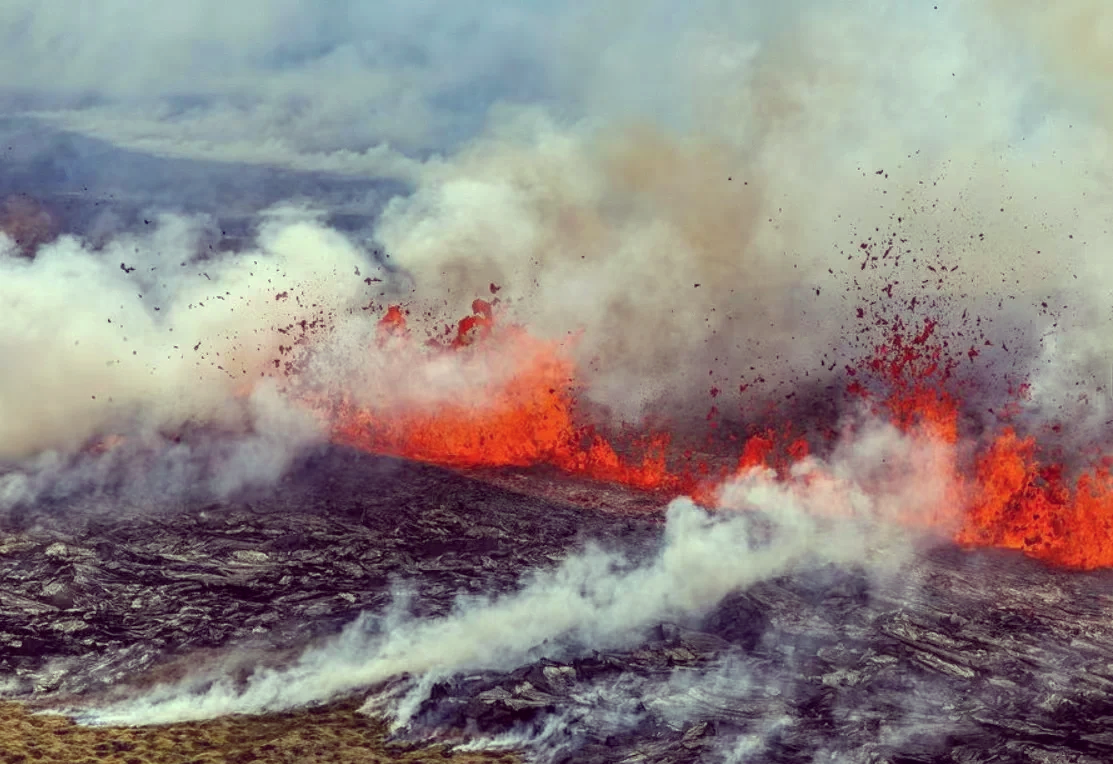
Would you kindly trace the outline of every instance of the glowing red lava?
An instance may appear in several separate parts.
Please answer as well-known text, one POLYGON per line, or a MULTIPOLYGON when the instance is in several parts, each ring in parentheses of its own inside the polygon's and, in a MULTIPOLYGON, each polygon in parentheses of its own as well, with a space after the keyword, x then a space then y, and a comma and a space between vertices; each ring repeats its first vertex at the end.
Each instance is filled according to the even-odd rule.
MULTIPOLYGON (((687 493, 701 500, 712 500, 717 485, 731 476, 729 470, 711 475, 707 465, 671 467, 667 457, 671 440, 665 433, 648 434, 623 449, 576 421, 576 370, 565 346, 536 338, 520 327, 498 325, 493 304, 477 299, 471 315, 460 321, 451 340, 428 347, 428 353, 497 353, 514 359, 514 373, 468 389, 468 393, 438 406, 382 409, 343 403, 337 410, 334 423, 335 440, 366 450, 459 468, 550 465, 571 474, 671 494, 687 493)), ((981 441, 973 456, 959 448, 960 401, 947 385, 954 364, 932 339, 936 325, 929 320, 917 332, 905 333, 898 324, 888 342, 853 372, 847 394, 860 398, 873 412, 903 431, 913 431, 950 449, 945 464, 956 490, 948 500, 959 506, 961 525, 955 538, 961 545, 1009 547, 1063 566, 1085 569, 1113 566, 1113 476, 1104 464, 1070 481, 1061 466, 1041 463, 1036 442, 1006 426, 981 441)), ((782 470, 809 456, 808 440, 783 434, 792 428, 775 428, 754 435, 742 444, 736 468, 739 474, 759 466, 782 470)), ((379 344, 392 337, 410 343, 404 311, 394 305, 379 322, 379 344)), ((955 508, 941 508, 940 516, 956 517, 955 508)))
MULTIPOLYGON (((494 353, 515 358, 515 372, 507 378, 469 388, 467 394, 429 410, 423 407, 382 410, 345 404, 340 407, 334 429, 336 441, 376 452, 455 467, 493 467, 549 464, 570 473, 651 490, 683 491, 691 482, 666 470, 665 455, 670 438, 659 434, 632 445, 643 453, 639 460, 623 459, 609 442, 591 428, 574 424, 574 366, 559 344, 535 338, 517 326, 500 327, 496 337, 492 304, 478 299, 473 304, 474 314, 461 320, 450 343, 429 347, 429 353, 494 353)), ((379 336, 403 336, 406 331, 405 316, 397 305, 389 309, 379 325, 379 336)))

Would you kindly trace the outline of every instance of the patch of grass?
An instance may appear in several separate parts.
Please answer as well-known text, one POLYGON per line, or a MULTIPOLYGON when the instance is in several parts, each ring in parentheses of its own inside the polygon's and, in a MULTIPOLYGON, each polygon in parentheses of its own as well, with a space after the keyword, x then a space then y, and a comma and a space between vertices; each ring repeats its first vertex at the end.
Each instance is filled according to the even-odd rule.
POLYGON ((78 726, 65 717, 35 715, 20 703, 0 703, 0 764, 37 764, 41 762, 64 762, 68 764, 213 764, 227 762, 235 764, 384 764, 388 762, 449 762, 457 764, 515 764, 521 760, 511 753, 451 753, 445 745, 412 746, 387 743, 384 724, 357 712, 358 703, 349 701, 322 708, 262 716, 233 716, 209 721, 136 728, 78 726))

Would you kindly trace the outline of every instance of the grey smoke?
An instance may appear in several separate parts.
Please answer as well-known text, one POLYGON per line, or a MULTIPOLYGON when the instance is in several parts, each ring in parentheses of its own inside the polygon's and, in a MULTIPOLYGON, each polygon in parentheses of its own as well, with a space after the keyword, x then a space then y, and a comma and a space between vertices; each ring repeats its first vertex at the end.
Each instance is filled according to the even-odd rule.
POLYGON ((422 307, 460 311, 490 283, 502 284, 513 317, 552 337, 585 330, 577 348, 589 398, 632 420, 650 411, 710 406, 709 387, 727 392, 719 407, 735 406, 737 386, 762 376, 767 391, 794 392, 803 384, 832 382, 846 363, 887 338, 869 322, 884 294, 889 315, 915 323, 932 316, 953 329, 965 313, 986 321, 991 345, 977 343, 983 367, 1025 376, 1041 364, 1041 393, 1059 399, 1063 388, 1102 385, 1111 286, 1104 252, 1110 244, 1103 220, 1110 197, 1101 158, 1111 146, 1103 126, 1046 91, 1045 74, 1016 39, 977 8, 815 2, 775 11, 699 5, 676 34, 660 35, 665 14, 623 19, 604 51, 583 57, 594 69, 583 76, 580 102, 593 104, 585 116, 535 105, 494 110, 487 130, 451 157, 424 164, 413 193, 389 204, 376 233, 398 262, 414 275, 422 307), (1050 331, 1076 352, 1046 358, 1039 338, 1050 331), (1052 316, 1040 308, 1064 293, 1072 299, 1052 316), (869 304, 871 318, 859 319, 856 312, 869 304))
MULTIPOLYGON (((733 391, 757 372, 782 390, 836 375, 865 330, 855 311, 893 285, 891 314, 956 322, 966 309, 988 321, 993 345, 979 347, 989 368, 1020 355, 1016 373, 1035 382, 1028 415, 1068 418, 1090 433, 1104 426, 1107 404, 1075 391, 1106 381, 1113 283, 1107 216, 1113 202, 1107 56, 1100 40, 1111 13, 1102 4, 845 2, 735 3, 415 3, 203 2, 145 7, 102 0, 75 14, 44 3, 8 2, 0 12, 3 113, 155 156, 405 182, 412 190, 387 206, 375 234, 416 289, 381 290, 432 312, 431 324, 457 317, 496 283, 511 318, 550 338, 584 330, 576 349, 589 399, 629 418, 707 400, 710 385, 733 391), (892 235, 902 265, 870 260, 892 235)), ((133 450, 69 461, 88 441, 124 433, 131 449, 197 423, 235 434, 212 452, 157 451, 176 481, 202 479, 216 494, 276 477, 300 446, 324 435, 278 392, 253 389, 287 337, 275 331, 303 314, 274 296, 287 287, 344 318, 312 359, 313 383, 369 401, 414 398, 396 383, 413 369, 369 355, 368 291, 354 272, 379 273, 369 253, 319 219, 267 220, 258 242, 201 264, 197 222, 168 217, 150 233, 108 228, 94 242, 67 237, 40 249, 34 262, 0 254, 0 296, 8 319, 0 330, 0 456, 18 465, 0 484, 12 503, 99 481, 133 450), (208 470, 212 453, 229 455, 228 471, 208 470), (154 277, 184 260, 191 265, 174 278, 154 277)), ((826 465, 810 460, 784 485, 758 473, 725 489, 722 502, 751 512, 709 515, 681 500, 672 506, 661 554, 648 562, 591 550, 527 581, 517 594, 462 602, 454 615, 429 622, 372 613, 286 669, 261 669, 242 686, 218 674, 101 711, 100 722, 150 723, 293 707, 372 687, 404 672, 419 678, 396 712, 413 706, 432 680, 468 670, 512 666, 540 654, 628 644, 660 619, 707 610, 728 592, 806 564, 869 560, 881 568, 902 557, 887 520, 946 508, 949 450, 881 428, 841 443, 826 465), (771 538, 755 542, 756 518, 771 538)), ((418 367, 423 382, 451 380, 460 368, 418 367)), ((418 399, 438 406, 444 386, 423 384, 418 399)), ((173 177, 159 205, 176 206, 173 177)))

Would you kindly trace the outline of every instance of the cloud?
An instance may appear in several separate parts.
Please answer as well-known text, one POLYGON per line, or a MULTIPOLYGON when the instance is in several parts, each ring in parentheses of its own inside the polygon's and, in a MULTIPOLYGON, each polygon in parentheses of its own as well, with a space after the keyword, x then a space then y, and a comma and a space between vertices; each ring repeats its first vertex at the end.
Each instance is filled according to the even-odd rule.
MULTIPOLYGON (((937 319, 954 332, 968 312, 987 327, 991 346, 981 345, 980 367, 1024 377, 1038 367, 1048 406, 1079 405, 1069 391, 1104 384, 1109 313, 1102 308, 1113 282, 1102 212, 1113 202, 1107 178, 1112 146, 1105 128, 1048 91, 1048 73, 1030 53, 1032 40, 979 7, 803 0, 775 7, 663 0, 589 7, 574 3, 360 3, 252 2, 227 8, 203 2, 184 7, 134 7, 119 0, 100 0, 76 15, 25 1, 4 6, 1 28, 12 30, 0 60, 14 74, 7 86, 10 110, 141 151, 182 159, 252 163, 318 173, 403 179, 413 192, 396 196, 378 221, 374 235, 410 279, 412 303, 439 325, 468 313, 471 301, 497 283, 508 317, 552 337, 581 333, 576 348, 585 398, 627 420, 666 410, 680 419, 706 414, 713 388, 721 411, 748 405, 740 387, 771 400, 807 390, 825 398, 844 366, 887 339, 883 321, 937 319), (1063 335, 1052 349, 1045 335, 1063 335)), ((173 208, 181 171, 169 171, 156 202, 173 208)), ((1059 68, 1063 92, 1083 91, 1079 77, 1059 68)), ((1062 32, 1062 17, 1052 14, 1048 39, 1062 32)), ((190 182, 191 202, 207 186, 190 182)), ((211 206, 229 207, 214 189, 211 206)), ((344 292, 321 299, 344 305, 344 292)))
POLYGON ((300 0, 252 0, 232 6, 207 0, 193 4, 148 6, 121 0, 97 0, 74 12, 19 0, 1 9, 0 68, 10 74, 3 85, 13 110, 31 113, 60 127, 100 137, 123 146, 170 155, 226 161, 262 162, 300 169, 385 176, 407 175, 403 156, 444 148, 473 131, 493 98, 530 94, 537 74, 533 56, 547 13, 545 4, 400 2, 319 4, 300 0))

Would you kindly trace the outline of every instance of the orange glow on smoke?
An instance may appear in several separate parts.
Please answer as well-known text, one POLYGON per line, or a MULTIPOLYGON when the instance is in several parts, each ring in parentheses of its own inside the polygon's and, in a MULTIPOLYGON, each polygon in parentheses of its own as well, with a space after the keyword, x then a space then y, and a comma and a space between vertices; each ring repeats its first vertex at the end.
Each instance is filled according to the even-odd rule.
POLYGON ((1019 550, 1049 562, 1080 569, 1113 567, 1113 479, 1107 465, 1098 466, 1070 481, 1061 465, 1043 465, 1038 461, 1035 437, 1021 437, 1010 426, 993 435, 973 457, 972 465, 963 470, 957 455, 959 411, 959 400, 940 389, 952 370, 942 360, 941 348, 928 344, 936 324, 927 321, 922 332, 906 343, 898 332, 891 346, 881 347, 869 364, 870 370, 888 383, 891 392, 882 404, 895 424, 905 430, 917 424, 957 449, 951 459, 954 484, 961 488, 956 500, 962 509, 962 525, 954 539, 965 546, 991 546, 1019 550))
MULTIPOLYGON (((459 322, 450 342, 429 342, 428 353, 497 354, 514 359, 514 372, 482 386, 473 386, 449 403, 384 410, 344 403, 335 411, 335 440, 370 451, 459 468, 549 465, 571 474, 671 494, 685 493, 710 504, 725 479, 761 466, 781 473, 810 454, 808 440, 772 430, 754 435, 742 445, 734 470, 715 473, 706 465, 669 465, 669 435, 655 433, 620 449, 597 432, 576 423, 575 369, 564 345, 534 337, 520 327, 496 325, 496 304, 476 299, 472 314, 459 322)), ((905 336, 898 326, 891 341, 853 375, 848 392, 900 429, 942 446, 940 469, 948 478, 947 504, 929 517, 901 518, 912 525, 959 524, 955 539, 961 545, 1009 547, 1060 565, 1085 569, 1113 566, 1113 475, 1105 465, 1070 481, 1059 466, 1040 464, 1035 440, 1007 428, 986 439, 974 455, 960 451, 960 408, 958 398, 945 390, 952 368, 932 341, 935 324, 928 321, 921 330, 905 336)), ((391 338, 412 346, 404 311, 395 305, 380 320, 377 338, 381 349, 391 338)))
MULTIPOLYGON (((494 309, 490 302, 475 300, 472 315, 460 321, 450 343, 432 346, 432 353, 493 353, 514 358, 515 370, 508 378, 467 390, 468 394, 430 411, 422 407, 385 411, 345 404, 340 407, 334 429, 337 441, 371 451, 460 468, 551 465, 570 473, 644 489, 679 491, 688 487, 684 480, 666 470, 665 455, 669 441, 664 435, 647 438, 634 445, 642 454, 640 459, 623 458, 607 440, 593 430, 574 424, 573 365, 559 344, 534 338, 519 327, 501 327, 495 343, 478 342, 494 332, 494 309)), ((400 307, 391 307, 379 324, 380 345, 386 336, 406 336, 406 319, 400 307)))

